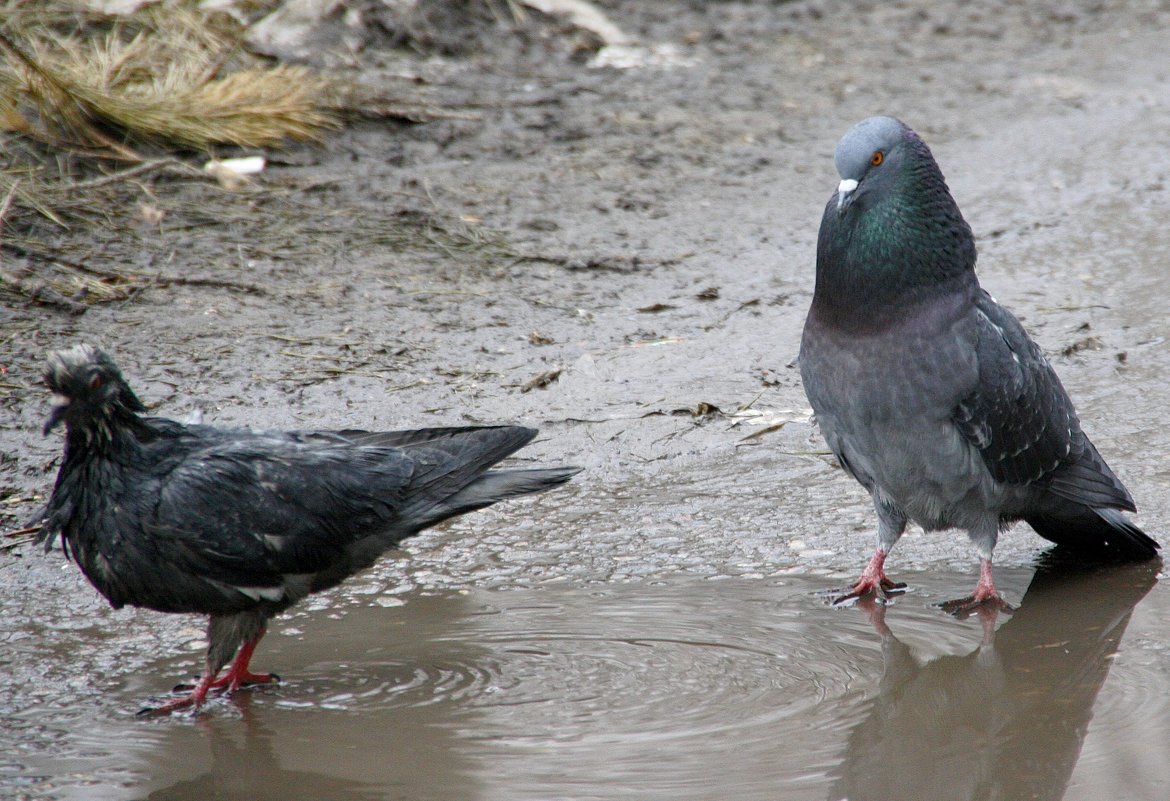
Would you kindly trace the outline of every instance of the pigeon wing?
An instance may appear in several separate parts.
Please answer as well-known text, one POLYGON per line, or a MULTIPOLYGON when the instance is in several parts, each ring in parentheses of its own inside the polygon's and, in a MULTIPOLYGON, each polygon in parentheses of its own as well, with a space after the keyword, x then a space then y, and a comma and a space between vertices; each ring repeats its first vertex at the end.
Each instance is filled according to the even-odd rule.
POLYGON ((284 574, 309 574, 325 569, 353 542, 392 527, 407 495, 413 464, 397 450, 306 445, 270 438, 251 438, 221 443, 191 454, 170 472, 162 484, 152 534, 168 541, 185 568, 212 580, 239 587, 279 586, 284 574))
POLYGON ((1037 344, 1031 340, 1017 319, 982 290, 976 304, 979 381, 974 390, 960 401, 953 412, 953 420, 965 438, 977 448, 995 481, 1009 485, 1042 487, 1068 499, 1091 506, 1113 506, 1132 509, 1132 500, 1081 430, 1074 407, 1051 365, 1037 344))
POLYGON ((486 427, 409 436, 409 432, 354 435, 279 435, 226 438, 187 457, 169 473, 162 485, 155 520, 156 535, 170 539, 192 570, 237 586, 276 586, 286 574, 307 574, 335 568, 349 546, 374 536, 383 549, 445 518, 495 501, 477 496, 463 504, 462 493, 495 463, 531 440, 536 431, 520 427, 486 427), (358 444, 354 442, 403 442, 403 448, 358 444))

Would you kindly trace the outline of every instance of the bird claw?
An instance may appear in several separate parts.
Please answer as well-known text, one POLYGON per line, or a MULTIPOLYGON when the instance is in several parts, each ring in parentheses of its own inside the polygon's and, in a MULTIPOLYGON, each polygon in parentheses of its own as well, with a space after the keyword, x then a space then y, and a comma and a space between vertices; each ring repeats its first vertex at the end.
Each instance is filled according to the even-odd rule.
MULTIPOLYGON (((225 676, 214 681, 208 686, 208 690, 213 690, 227 692, 232 692, 238 689, 247 689, 281 682, 281 677, 277 674, 273 673, 257 674, 249 672, 233 681, 231 676, 225 676)), ((173 693, 191 692, 196 688, 196 684, 179 683, 172 688, 173 693)), ((198 682, 199 677, 195 677, 195 681, 198 682)))
POLYGON ((860 601, 873 601, 882 605, 888 605, 893 602, 895 596, 908 592, 908 585, 903 582, 896 582, 884 577, 879 581, 860 580, 850 588, 841 588, 826 590, 820 594, 830 598, 829 603, 836 608, 841 608, 854 605, 860 601))
POLYGON ((181 698, 173 699, 157 706, 147 706, 137 711, 136 716, 141 717, 160 717, 182 709, 191 708, 191 715, 197 715, 203 705, 196 702, 192 694, 181 698))

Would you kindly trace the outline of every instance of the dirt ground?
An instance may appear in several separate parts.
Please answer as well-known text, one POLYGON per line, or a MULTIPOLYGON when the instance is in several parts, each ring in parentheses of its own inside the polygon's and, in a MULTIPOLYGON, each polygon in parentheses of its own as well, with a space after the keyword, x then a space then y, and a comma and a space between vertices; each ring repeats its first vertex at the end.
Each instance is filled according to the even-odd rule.
MULTIPOLYGON (((631 67, 594 66, 595 53, 561 23, 500 20, 421 54, 374 45, 357 55, 361 80, 414 91, 467 113, 425 123, 355 122, 319 146, 272 153, 261 196, 211 194, 203 213, 110 232, 45 228, 46 243, 75 261, 151 279, 127 300, 90 305, 82 312, 14 300, 1 308, 0 523, 15 529, 51 488, 61 439, 39 434, 49 400, 39 381, 45 352, 84 339, 108 347, 153 413, 180 418, 200 408, 207 423, 274 428, 391 428, 506 421, 537 425, 543 435, 521 458, 587 468, 566 491, 430 535, 413 551, 414 587, 532 588, 554 580, 584 587, 689 574, 741 578, 784 571, 845 577, 861 566, 874 541, 865 495, 822 456, 793 361, 812 288, 815 240, 821 209, 837 184, 831 153, 839 136, 859 119, 878 113, 900 116, 929 142, 979 240, 981 281, 1016 313, 1051 356, 1097 445, 1139 501, 1139 523, 1156 536, 1170 530, 1170 436, 1165 431, 1170 170, 1165 131, 1170 107, 1170 63, 1163 56, 1170 6, 1157 2, 755 2, 598 2, 644 49, 631 67), (447 225, 399 234, 394 226, 431 217, 447 225)), ((152 659, 193 624, 145 614, 113 618, 73 567, 26 544, 0 551, 0 632, 24 645, 1 659, 0 708, 23 710, 29 681, 51 707, 92 693, 152 659), (91 647, 77 665, 45 667, 38 659, 114 619, 123 637, 91 647), (106 673, 89 691, 81 669, 106 673)), ((896 555, 902 569, 954 569, 974 580, 974 559, 961 537, 910 534, 896 555)), ((1023 531, 1005 538, 998 556, 1008 568, 1026 566, 1044 543, 1023 531)), ((161 180, 142 184, 142 199, 163 206, 188 190, 161 180)))

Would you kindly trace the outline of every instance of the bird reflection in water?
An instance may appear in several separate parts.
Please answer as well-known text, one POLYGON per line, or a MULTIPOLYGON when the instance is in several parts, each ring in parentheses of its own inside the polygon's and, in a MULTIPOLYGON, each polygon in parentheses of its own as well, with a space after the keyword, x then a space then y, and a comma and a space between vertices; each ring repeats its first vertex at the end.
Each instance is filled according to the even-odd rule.
POLYGON ((1095 702, 1135 606, 1155 584, 1162 560, 1116 565, 1089 565, 1054 551, 1045 554, 1018 610, 997 630, 986 624, 984 642, 970 654, 945 656, 922 665, 895 635, 885 620, 886 606, 870 602, 865 608, 881 641, 884 669, 879 691, 864 719, 852 731, 829 798, 868 801, 880 799, 1062 799, 1091 719, 1095 702))
POLYGON ((275 733, 260 725, 251 709, 251 697, 247 694, 237 694, 231 699, 243 718, 242 732, 238 721, 225 723, 197 717, 197 724, 209 745, 211 754, 211 769, 192 778, 188 778, 152 792, 146 801, 187 801, 191 799, 244 798, 260 801, 301 797, 328 798, 337 801, 373 801, 384 797, 382 788, 358 781, 302 769, 290 769, 282 766, 274 751, 275 733))

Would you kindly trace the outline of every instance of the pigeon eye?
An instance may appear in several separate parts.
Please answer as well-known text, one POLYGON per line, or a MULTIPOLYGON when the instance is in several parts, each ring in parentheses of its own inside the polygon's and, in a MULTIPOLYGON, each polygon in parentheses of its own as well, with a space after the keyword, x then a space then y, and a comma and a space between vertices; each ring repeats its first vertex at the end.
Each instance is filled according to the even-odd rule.
POLYGON ((875 151, 871 157, 870 162, 871 166, 879 166, 883 163, 884 159, 884 152, 880 151, 875 151))
POLYGON ((89 386, 90 390, 95 391, 99 390, 102 386, 103 382, 102 376, 100 374, 96 374, 90 379, 89 386))

